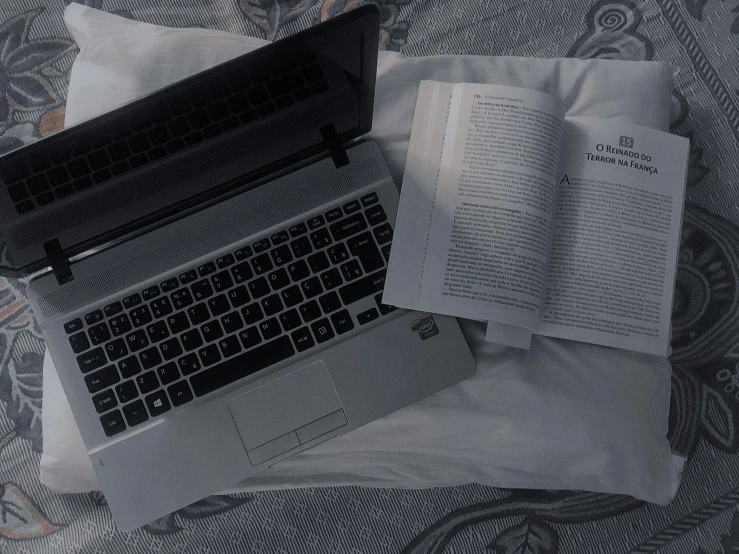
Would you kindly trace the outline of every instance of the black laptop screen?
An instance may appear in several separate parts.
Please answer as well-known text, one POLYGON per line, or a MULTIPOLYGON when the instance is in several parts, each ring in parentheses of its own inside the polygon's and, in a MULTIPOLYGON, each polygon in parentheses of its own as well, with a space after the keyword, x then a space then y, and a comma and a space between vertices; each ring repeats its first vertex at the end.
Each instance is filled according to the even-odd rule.
POLYGON ((3 262, 5 275, 24 274, 47 267, 56 248, 62 257, 72 257, 111 241, 120 240, 253 185, 261 179, 327 150, 327 136, 344 143, 371 130, 380 13, 369 5, 232 60, 70 128, 0 158, 0 234, 12 263, 3 262))

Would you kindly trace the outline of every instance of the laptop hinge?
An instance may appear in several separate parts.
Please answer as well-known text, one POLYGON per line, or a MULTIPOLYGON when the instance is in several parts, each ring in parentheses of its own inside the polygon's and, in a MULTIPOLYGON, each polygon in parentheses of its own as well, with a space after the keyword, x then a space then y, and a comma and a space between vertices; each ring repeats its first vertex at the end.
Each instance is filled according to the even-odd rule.
POLYGON ((65 256, 59 240, 55 238, 44 243, 43 246, 47 257, 50 261, 51 268, 60 286, 71 281, 74 279, 69 262, 65 256))
POLYGON ((347 165, 350 163, 348 156, 340 140, 334 125, 332 123, 321 128, 320 131, 322 137, 328 148, 331 157, 334 164, 337 169, 347 165))

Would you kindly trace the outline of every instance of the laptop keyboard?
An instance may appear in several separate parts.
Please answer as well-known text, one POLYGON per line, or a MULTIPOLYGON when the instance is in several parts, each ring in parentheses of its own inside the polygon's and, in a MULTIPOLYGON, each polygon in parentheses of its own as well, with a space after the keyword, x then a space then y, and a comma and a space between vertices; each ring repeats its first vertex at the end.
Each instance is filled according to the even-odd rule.
POLYGON ((106 436, 112 436, 270 366, 290 358, 396 310, 381 303, 393 231, 376 193, 370 193, 198 266, 63 324, 106 436), (376 305, 353 318, 345 307, 372 295, 376 305))
POLYGON ((26 214, 35 209, 89 188, 101 185, 110 179, 171 155, 321 93, 329 88, 321 69, 311 53, 302 53, 296 57, 252 73, 247 77, 240 75, 219 78, 218 82, 202 81, 193 87, 131 116, 121 124, 112 122, 108 134, 83 137, 67 149, 50 154, 39 152, 28 158, 17 158, 1 168, 0 172, 18 214, 26 214))

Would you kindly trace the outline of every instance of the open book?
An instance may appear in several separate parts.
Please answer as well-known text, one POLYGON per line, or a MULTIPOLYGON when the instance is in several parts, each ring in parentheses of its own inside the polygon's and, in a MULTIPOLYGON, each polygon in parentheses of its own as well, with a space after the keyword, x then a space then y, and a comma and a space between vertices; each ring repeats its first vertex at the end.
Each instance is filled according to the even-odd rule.
POLYGON ((526 89, 482 84, 454 84, 424 81, 419 89, 383 302, 401 307, 488 321, 487 340, 527 348, 533 333, 667 356, 670 351, 670 320, 689 151, 689 140, 616 119, 564 117, 564 107, 551 95, 526 89))

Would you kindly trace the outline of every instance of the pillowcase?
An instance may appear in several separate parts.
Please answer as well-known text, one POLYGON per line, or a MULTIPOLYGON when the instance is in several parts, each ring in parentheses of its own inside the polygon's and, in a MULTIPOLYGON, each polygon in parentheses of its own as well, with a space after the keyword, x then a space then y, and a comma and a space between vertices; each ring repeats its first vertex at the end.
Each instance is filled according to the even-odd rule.
MULTIPOLYGON (((586 344, 535 337, 528 352, 485 342, 482 324, 467 321, 461 324, 479 367, 474 377, 352 432, 307 450, 224 492, 319 486, 356 485, 386 487, 426 487, 476 483, 512 488, 581 489, 630 495, 652 502, 667 503, 676 492, 684 459, 671 454, 666 437, 670 395, 670 364, 664 359, 586 344)), ((504 58, 470 56, 407 58, 394 53, 380 52, 372 139, 377 141, 397 183, 401 183, 418 85, 421 79, 498 83, 541 90, 559 97, 570 115, 616 117, 667 130, 674 69, 661 63, 592 60, 504 58)), ((65 22, 80 47, 69 86, 66 125, 70 125, 262 45, 264 41, 200 29, 169 29, 128 20, 73 3, 65 11, 65 22)), ((55 491, 82 492, 97 488, 97 481, 49 354, 44 363, 43 402, 44 450, 41 461, 41 481, 55 491)))

